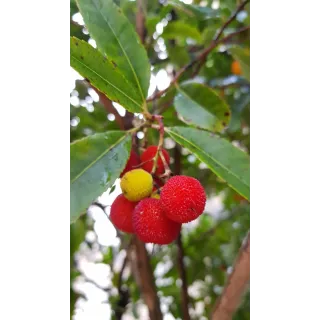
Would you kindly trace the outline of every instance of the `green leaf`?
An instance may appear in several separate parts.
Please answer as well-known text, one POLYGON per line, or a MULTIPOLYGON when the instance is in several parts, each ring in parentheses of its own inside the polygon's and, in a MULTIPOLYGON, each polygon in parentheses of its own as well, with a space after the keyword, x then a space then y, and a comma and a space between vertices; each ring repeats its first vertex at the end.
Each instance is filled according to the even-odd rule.
POLYGON ((131 146, 131 136, 121 131, 108 131, 110 132, 96 134, 74 142, 70 146, 70 153, 71 163, 70 167, 71 218, 71 223, 75 221, 87 208, 91 203, 107 189, 110 188, 123 170, 129 157, 131 146))
POLYGON ((124 76, 133 86, 137 88, 142 100, 146 97, 148 91, 151 71, 149 61, 146 52, 139 39, 132 25, 128 20, 119 7, 114 4, 113 0, 77 0, 78 7, 91 36, 95 39, 97 46, 102 53, 106 54, 110 61, 116 64, 120 71, 124 76))
POLYGON ((179 67, 181 67, 189 63, 190 59, 189 55, 185 47, 180 46, 176 46, 174 47, 167 47, 167 49, 169 56, 170 61, 175 65, 179 67))
POLYGON ((83 27, 79 25, 75 24, 71 21, 70 24, 70 36, 78 38, 82 40, 88 41, 89 39, 89 35, 83 33, 82 28, 83 30, 83 27))
POLYGON ((216 17, 219 12, 219 10, 213 10, 213 9, 209 7, 205 7, 194 5, 186 4, 182 2, 177 0, 173 1, 174 0, 169 0, 167 3, 170 5, 192 17, 196 17, 200 20, 202 19, 206 19, 216 17))
POLYGON ((75 38, 70 38, 70 62, 71 66, 85 78, 87 78, 92 85, 107 95, 110 99, 119 103, 128 110, 132 112, 141 112, 143 109, 143 100, 134 87, 130 84, 128 82, 118 70, 117 66, 107 59, 101 53, 86 42, 75 38))
POLYGON ((113 185, 109 192, 109 194, 112 194, 114 191, 116 187, 116 185, 113 185))
POLYGON ((250 95, 249 93, 247 94, 242 94, 239 99, 235 100, 231 106, 232 112, 232 116, 228 129, 229 132, 236 132, 237 130, 241 130, 242 118, 242 113, 244 109, 250 105, 250 95))
POLYGON ((110 264, 110 265, 112 264, 114 255, 113 256, 113 251, 112 247, 108 247, 106 250, 108 251, 104 254, 103 259, 103 261, 101 261, 105 264, 110 264))
POLYGON ((146 30, 147 28, 147 33, 152 35, 156 30, 156 26, 159 22, 159 17, 150 13, 146 18, 145 24, 146 30))
POLYGON ((202 71, 202 76, 203 76, 208 79, 210 86, 211 82, 218 78, 226 78, 230 76, 230 67, 233 60, 232 56, 231 56, 225 52, 220 52, 214 51, 209 54, 207 58, 206 64, 203 66, 202 71))
POLYGON ((175 22, 171 22, 165 27, 163 32, 161 36, 164 38, 171 39, 179 38, 184 40, 188 38, 192 38, 193 39, 199 43, 201 43, 202 39, 201 34, 195 27, 191 26, 188 24, 181 21, 173 21, 175 22))
POLYGON ((217 175, 226 181, 231 187, 248 200, 250 199, 250 159, 247 154, 234 146, 226 140, 208 132, 192 128, 184 127, 165 128, 168 133, 175 141, 191 151, 217 175))
POLYGON ((210 27, 206 27, 202 32, 202 41, 205 46, 209 46, 213 39, 217 31, 217 27, 213 26, 208 26, 210 27))
POLYGON ((228 105, 214 90, 202 84, 196 83, 187 83, 178 87, 178 93, 174 100, 174 106, 184 122, 212 131, 220 131, 228 125, 231 113, 228 105))
POLYGON ((240 63, 241 71, 242 69, 242 74, 246 80, 250 81, 250 53, 249 49, 245 49, 238 46, 235 46, 229 49, 229 50, 234 59, 238 61, 240 63))

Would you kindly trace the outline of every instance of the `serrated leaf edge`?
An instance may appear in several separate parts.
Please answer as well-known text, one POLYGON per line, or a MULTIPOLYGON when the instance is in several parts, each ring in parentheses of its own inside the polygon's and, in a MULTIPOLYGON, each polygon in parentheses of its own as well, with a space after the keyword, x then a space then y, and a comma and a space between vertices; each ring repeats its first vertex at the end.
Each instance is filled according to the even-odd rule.
MULTIPOLYGON (((145 99, 140 83, 136 73, 127 54, 117 36, 115 32, 108 21, 97 6, 95 2, 93 0, 93 5, 95 6, 97 10, 100 14, 105 22, 106 22, 116 39, 127 60, 135 79, 141 96, 143 101, 145 101, 145 99)), ((82 14, 78 1, 79 0, 76 0, 80 13, 82 14)), ((112 1, 112 3, 111 5, 118 7, 112 1)), ((124 15, 123 15, 126 20, 128 18, 124 15)))
MULTIPOLYGON (((122 137, 119 139, 112 145, 108 148, 98 157, 92 162, 84 169, 74 178, 71 180, 71 184, 72 184, 77 180, 88 170, 98 161, 105 155, 113 148, 117 145, 121 143, 127 136, 127 134, 124 134, 123 137, 122 137)), ((71 145, 75 144, 77 142, 81 140, 78 140, 71 144, 71 145)))
MULTIPOLYGON (((141 104, 134 100, 120 89, 119 88, 115 86, 110 82, 88 66, 88 65, 84 63, 73 55, 70 56, 86 68, 95 74, 102 80, 106 82, 115 89, 120 92, 134 103, 141 109, 142 108, 141 104)), ((71 39, 86 43, 86 42, 79 39, 75 37, 73 37, 71 39)), ((126 81, 126 79, 119 73, 123 78, 124 81, 126 81)), ((108 94, 104 92, 107 96, 108 96, 108 94)), ((126 83, 129 85, 130 85, 128 82, 126 83)), ((108 59, 108 63, 110 63, 108 59)), ((81 74, 80 71, 79 73, 81 74)), ((132 89, 134 90, 133 87, 132 89)), ((100 52, 99 53, 100 55, 100 52)), ((143 99, 144 101, 144 98, 143 99)))
MULTIPOLYGON (((166 128, 166 130, 171 136, 174 135, 175 135, 181 138, 181 139, 185 141, 196 148, 196 149, 201 151, 202 152, 207 156, 210 158, 229 173, 238 179, 242 183, 247 187, 250 189, 250 186, 241 180, 240 177, 235 174, 218 161, 214 159, 207 153, 202 149, 199 149, 197 145, 196 145, 179 134, 175 132, 170 130, 170 128, 166 128)), ((211 166, 207 164, 210 169, 216 174, 219 176, 220 176, 211 166)), ((238 192, 248 200, 249 200, 249 198, 238 190, 237 189, 238 192)), ((202 161, 203 161, 202 157, 198 155, 195 155, 202 161)), ((246 153, 239 149, 240 152, 246 153)))

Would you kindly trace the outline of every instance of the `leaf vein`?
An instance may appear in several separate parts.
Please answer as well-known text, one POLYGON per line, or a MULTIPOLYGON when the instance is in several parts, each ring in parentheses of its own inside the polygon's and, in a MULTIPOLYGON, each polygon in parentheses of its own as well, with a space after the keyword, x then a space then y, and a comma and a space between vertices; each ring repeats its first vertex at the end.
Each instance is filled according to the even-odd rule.
MULTIPOLYGON (((220 162, 215 159, 207 153, 202 149, 198 148, 198 146, 193 143, 177 133, 170 130, 168 130, 169 134, 178 136, 179 137, 183 140, 195 147, 198 150, 211 159, 216 163, 226 170, 228 173, 235 177, 246 186, 249 187, 249 185, 237 175, 235 174, 226 167, 220 162)), ((215 171, 212 167, 211 169, 215 171)))
POLYGON ((71 184, 72 184, 81 177, 84 173, 85 172, 89 169, 97 162, 106 154, 114 147, 127 137, 126 133, 125 135, 124 133, 123 137, 122 137, 119 139, 112 145, 108 148, 98 157, 85 168, 74 178, 71 180, 71 184))
POLYGON ((110 24, 107 19, 99 9, 97 6, 97 4, 93 1, 92 3, 103 18, 104 19, 114 35, 117 41, 125 56, 132 71, 137 83, 139 90, 140 93, 143 100, 145 99, 141 86, 136 73, 126 52, 123 47, 114 30, 110 24))
POLYGON ((130 100, 134 103, 141 108, 141 105, 136 101, 129 96, 119 88, 113 84, 103 77, 98 73, 89 67, 80 60, 74 56, 73 55, 73 59, 74 59, 81 64, 86 68, 97 75, 99 78, 106 82, 111 86, 120 92, 130 100))

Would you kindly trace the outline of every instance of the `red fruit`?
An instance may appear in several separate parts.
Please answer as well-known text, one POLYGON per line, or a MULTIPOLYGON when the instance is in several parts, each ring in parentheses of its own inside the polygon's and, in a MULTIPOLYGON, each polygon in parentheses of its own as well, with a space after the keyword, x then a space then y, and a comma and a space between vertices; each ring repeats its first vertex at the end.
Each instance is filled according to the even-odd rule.
POLYGON ((132 150, 131 151, 130 156, 128 160, 124 169, 120 175, 120 178, 122 178, 125 173, 134 169, 137 169, 140 163, 140 159, 138 155, 132 150))
MULTIPOLYGON (((158 146, 150 146, 142 153, 141 157, 142 167, 145 171, 151 173, 153 167, 154 161, 153 161, 155 156, 156 156, 158 146)), ((158 175, 164 174, 165 170, 164 165, 159 153, 159 155, 157 161, 157 165, 155 173, 158 175)), ((165 149, 162 148, 162 153, 168 165, 170 161, 170 157, 168 153, 165 149)))
POLYGON ((130 233, 134 233, 134 231, 132 223, 132 217, 133 211, 137 204, 137 202, 132 202, 126 199, 123 194, 120 194, 114 201, 111 206, 110 213, 110 219, 116 228, 124 232, 130 233))
POLYGON ((151 243, 163 245, 168 244, 174 241, 178 236, 182 225, 168 219, 164 213, 160 203, 160 200, 152 198, 147 198, 142 200, 141 200, 134 210, 133 215, 133 224, 134 230, 140 240, 146 243, 151 243))
POLYGON ((186 223, 194 220, 203 213, 206 203, 206 199, 205 190, 197 179, 190 177, 181 175, 170 178, 161 190, 160 199, 161 204, 167 217, 172 220, 179 223, 186 223))

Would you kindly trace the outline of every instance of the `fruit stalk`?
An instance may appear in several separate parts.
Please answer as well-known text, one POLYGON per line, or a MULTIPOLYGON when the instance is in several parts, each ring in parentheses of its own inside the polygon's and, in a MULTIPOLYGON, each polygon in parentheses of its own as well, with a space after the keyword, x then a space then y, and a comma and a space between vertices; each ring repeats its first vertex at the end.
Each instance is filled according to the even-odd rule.
POLYGON ((159 115, 153 115, 152 118, 153 121, 157 121, 159 124, 158 131, 159 129, 159 139, 157 152, 154 158, 154 161, 152 171, 151 173, 154 174, 156 170, 158 158, 160 157, 163 163, 165 168, 165 173, 161 176, 164 177, 169 176, 171 173, 171 171, 167 162, 162 152, 162 149, 164 141, 164 133, 165 133, 163 120, 163 116, 159 115))

